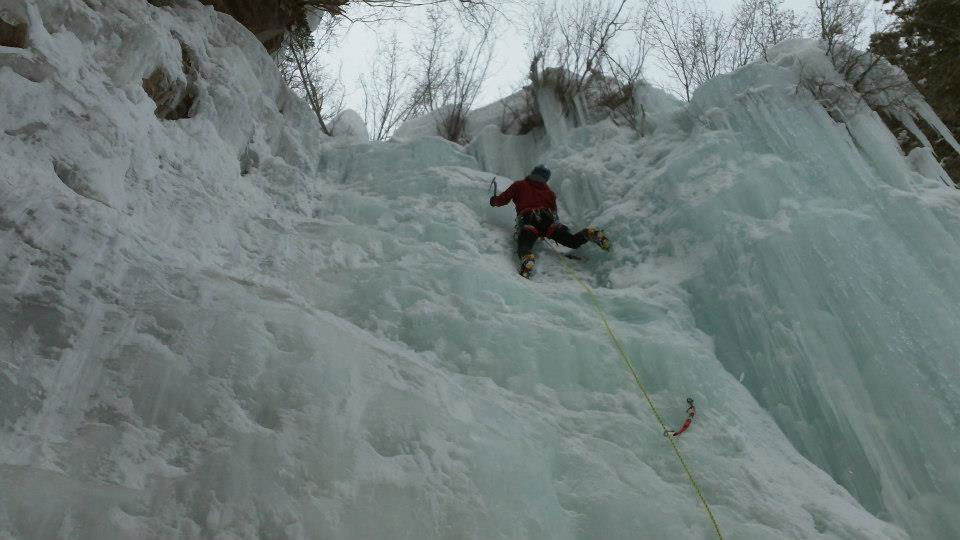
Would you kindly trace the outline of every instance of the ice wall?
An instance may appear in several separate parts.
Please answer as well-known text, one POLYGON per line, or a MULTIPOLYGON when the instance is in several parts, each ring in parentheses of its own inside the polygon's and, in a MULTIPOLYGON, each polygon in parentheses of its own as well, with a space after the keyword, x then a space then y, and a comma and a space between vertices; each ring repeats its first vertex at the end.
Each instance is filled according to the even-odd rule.
MULTIPOLYGON (((928 150, 920 148, 906 158, 880 118, 853 95, 848 109, 830 111, 799 83, 812 73, 838 79, 814 42, 790 42, 771 52, 774 62, 757 64, 705 84, 686 108, 671 104, 655 93, 647 102, 652 136, 632 139, 603 135, 603 125, 579 130, 540 160, 554 165, 566 212, 576 221, 595 220, 618 238, 617 263, 602 266, 600 282, 614 289, 638 284, 637 269, 659 267, 665 281, 679 284, 689 295, 686 301, 698 328, 713 338, 716 356, 774 418, 798 450, 832 476, 876 516, 902 524, 913 537, 943 539, 960 537, 960 469, 957 465, 960 452, 960 362, 960 288, 953 277, 960 271, 960 196, 928 150)), ((903 111, 902 118, 931 118, 926 105, 919 102, 917 112, 903 111)))
MULTIPOLYGON (((488 174, 470 152, 434 137, 379 144, 323 139, 307 107, 287 93, 257 40, 231 19, 190 1, 164 7, 124 0, 1 0, 0 18, 28 27, 23 46, 0 49, 0 423, 0 536, 15 538, 172 538, 477 539, 712 538, 712 527, 576 283, 570 281, 546 246, 538 279, 526 282, 515 275, 509 211, 486 206, 488 174)), ((709 151, 737 130, 685 120, 686 110, 669 108, 658 115, 657 137, 644 142, 604 124, 568 131, 562 147, 547 150, 571 225, 595 221, 616 236, 617 252, 608 258, 596 253, 575 270, 591 282, 664 413, 680 421, 688 394, 699 401, 698 424, 680 441, 728 538, 904 539, 905 531, 872 515, 828 474, 803 457, 753 390, 754 374, 739 383, 707 319, 712 293, 698 283, 720 250, 697 234, 697 209, 737 183, 715 183, 743 155, 709 151), (685 177, 690 149, 702 149, 700 166, 718 176, 698 185, 685 177)), ((952 216, 951 201, 931 184, 925 198, 952 216)), ((796 96, 797 107, 830 128, 809 100, 796 96)))
POLYGON ((960 416, 960 287, 953 277, 960 268, 960 195, 939 180, 946 176, 932 163, 914 169, 876 114, 864 109, 848 115, 845 124, 836 124, 807 99, 789 95, 793 65, 809 58, 809 49, 783 55, 777 66, 753 66, 702 89, 693 105, 703 126, 697 150, 672 162, 666 193, 673 194, 674 214, 663 221, 661 230, 684 231, 709 250, 702 258, 703 273, 687 282, 699 327, 715 338, 717 355, 776 419, 797 448, 850 490, 875 515, 902 523, 915 538, 960 538, 960 433, 956 430, 960 416), (704 167, 703 155, 725 159, 720 173, 704 167))

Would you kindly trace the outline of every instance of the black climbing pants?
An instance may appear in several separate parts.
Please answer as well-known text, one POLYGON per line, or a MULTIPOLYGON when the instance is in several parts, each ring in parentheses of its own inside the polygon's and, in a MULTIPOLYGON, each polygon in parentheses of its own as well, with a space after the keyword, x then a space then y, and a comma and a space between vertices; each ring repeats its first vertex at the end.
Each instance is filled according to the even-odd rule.
POLYGON ((571 249, 576 249, 588 241, 588 237, 585 229, 575 234, 571 233, 568 227, 556 221, 554 214, 547 209, 528 213, 518 217, 516 226, 517 236, 517 253, 519 257, 530 254, 533 246, 539 237, 547 238, 571 249))

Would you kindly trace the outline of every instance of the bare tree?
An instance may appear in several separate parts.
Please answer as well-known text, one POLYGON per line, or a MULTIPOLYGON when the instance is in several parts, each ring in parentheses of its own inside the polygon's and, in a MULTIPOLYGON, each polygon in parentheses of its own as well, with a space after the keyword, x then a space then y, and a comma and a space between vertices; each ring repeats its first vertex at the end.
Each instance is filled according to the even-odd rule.
POLYGON ((411 97, 411 78, 401 63, 401 51, 399 39, 394 32, 385 43, 381 43, 376 52, 376 56, 368 76, 361 77, 360 83, 364 98, 364 118, 372 139, 377 140, 386 140, 400 124, 411 116, 414 109, 411 97))
POLYGON ((321 54, 336 41, 339 28, 338 22, 332 17, 328 16, 323 18, 316 31, 311 30, 306 24, 299 24, 288 32, 277 57, 278 67, 283 78, 289 88, 306 100, 316 116, 324 133, 331 135, 330 123, 342 110, 344 90, 339 81, 339 73, 335 76, 328 71, 321 61, 321 54))
POLYGON ((536 102, 536 98, 531 86, 527 85, 520 89, 511 97, 502 101, 503 109, 500 122, 501 133, 521 135, 526 134, 538 127, 542 127, 544 122, 536 102))
POLYGON ((634 41, 625 54, 614 55, 608 51, 601 56, 601 70, 606 76, 604 80, 606 90, 594 99, 595 103, 607 111, 608 118, 616 125, 629 127, 641 136, 645 136, 645 123, 646 115, 644 105, 637 102, 637 91, 647 84, 643 77, 646 60, 653 46, 653 7, 647 3, 643 10, 636 12, 630 24, 629 31, 634 41))
POLYGON ((413 55, 416 59, 417 63, 412 73, 415 81, 415 87, 412 99, 412 114, 417 115, 433 111, 436 107, 444 88, 447 84, 448 70, 445 64, 445 59, 452 36, 452 32, 448 14, 439 6, 432 6, 427 12, 425 28, 418 36, 413 48, 413 55))
POLYGON ((858 45, 865 45, 863 41, 865 29, 864 24, 867 19, 867 0, 814 0, 817 17, 816 23, 820 38, 824 43, 828 55, 833 55, 838 49, 837 45, 842 45, 842 48, 852 48, 858 45))
MULTIPOLYGON (((354 23, 360 23, 370 25, 375 25, 388 21, 398 21, 404 19, 406 10, 413 8, 440 8, 454 12, 463 24, 475 24, 493 15, 500 14, 503 6, 512 3, 518 0, 509 0, 495 2, 488 0, 332 0, 336 2, 345 2, 343 8, 339 11, 339 15, 354 23)), ((307 0, 313 2, 323 2, 328 0, 307 0)), ((521 4, 527 0, 519 0, 521 4)))
POLYGON ((419 62, 413 76, 415 80, 411 106, 413 115, 427 113, 435 115, 438 133, 446 139, 460 143, 466 142, 466 124, 467 116, 478 96, 487 75, 494 49, 494 17, 490 16, 475 21, 468 25, 468 31, 461 35, 456 46, 452 45, 453 38, 447 14, 440 8, 433 8, 428 13, 426 31, 415 44, 414 51, 419 62))
POLYGON ((382 11, 387 10, 395 10, 420 6, 431 6, 446 3, 453 4, 464 10, 482 10, 497 9, 489 0, 282 0, 281 9, 293 15, 304 19, 312 14, 321 13, 340 16, 347 16, 350 9, 365 8, 382 11))
POLYGON ((530 65, 530 79, 535 87, 551 86, 556 93, 567 115, 574 109, 577 96, 586 95, 604 76, 604 65, 612 56, 612 44, 616 37, 629 29, 633 18, 633 13, 627 9, 627 0, 582 0, 578 3, 549 6, 540 2, 527 32, 535 38, 528 48, 532 59, 530 65))
POLYGON ((464 40, 452 55, 440 107, 440 115, 438 119, 438 130, 443 138, 460 143, 466 142, 466 127, 467 115, 475 102, 486 78, 493 54, 492 26, 488 25, 476 41, 464 40))
POLYGON ((528 77, 530 83, 518 98, 505 104, 501 127, 504 131, 525 133, 543 123, 538 98, 542 90, 551 91, 558 99, 564 114, 578 122, 591 121, 599 116, 609 118, 619 125, 627 125, 640 131, 641 108, 634 102, 635 89, 643 84, 642 75, 647 58, 654 45, 651 32, 653 17, 649 2, 641 2, 639 8, 629 8, 627 0, 581 0, 564 4, 538 2, 529 17, 525 34, 529 36, 528 51, 530 58, 528 77), (629 39, 633 44, 623 45, 629 39))
POLYGON ((784 7, 784 0, 743 0, 734 8, 733 25, 729 55, 728 69, 735 70, 759 58, 768 59, 767 51, 770 47, 787 39, 803 37, 805 23, 803 18, 794 11, 784 7))
POLYGON ((693 81, 695 85, 699 86, 725 71, 734 25, 727 24, 724 14, 714 12, 704 3, 697 6, 689 5, 686 20, 687 34, 694 58, 693 67, 693 81))
POLYGON ((766 59, 770 47, 786 39, 804 36, 804 19, 794 11, 784 7, 784 0, 741 0, 734 8, 732 15, 712 11, 704 0, 697 3, 669 0, 655 0, 653 18, 657 51, 661 64, 671 75, 681 96, 689 101, 695 88, 720 74, 738 69, 760 58, 766 59))
POLYGON ((647 1, 641 10, 635 12, 629 23, 628 32, 633 38, 626 53, 615 56, 608 51, 604 54, 604 59, 608 66, 607 70, 620 80, 635 81, 641 79, 649 54, 654 49, 653 5, 647 1))
MULTIPOLYGON (((860 49, 865 46, 869 34, 867 4, 865 0, 814 0, 816 11, 815 29, 818 33, 826 55, 839 76, 802 68, 797 89, 806 88, 837 122, 845 123, 849 116, 866 107, 878 112, 888 121, 899 122, 898 117, 912 108, 912 103, 919 95, 916 89, 902 71, 889 63, 882 56, 860 49)), ((874 30, 878 29, 879 19, 874 19, 874 30)))
MULTIPOLYGON (((817 16, 817 29, 826 54, 849 88, 872 107, 876 109, 902 105, 904 100, 915 94, 915 89, 904 75, 880 56, 861 49, 866 47, 870 31, 868 27, 868 5, 866 0, 814 0, 817 16)), ((872 32, 880 31, 881 19, 874 17, 872 32)))
POLYGON ((732 25, 731 41, 728 54, 728 69, 735 70, 752 62, 762 54, 760 45, 764 40, 760 37, 763 31, 762 13, 761 4, 768 0, 743 0, 734 7, 732 25))
MULTIPOLYGON (((804 21, 795 11, 784 8, 784 0, 742 0, 735 6, 732 16, 711 10, 704 1, 680 3, 674 0, 656 0, 653 12, 657 50, 662 65, 671 75, 681 96, 689 101, 695 88, 720 74, 738 69, 760 58, 766 58, 770 47, 786 39, 803 36, 804 21)), ((819 1, 866 1, 862 0, 814 0, 819 1)))
POLYGON ((656 49, 662 65, 670 74, 679 87, 680 93, 685 100, 689 101, 696 86, 699 56, 696 52, 693 37, 690 33, 685 10, 673 0, 655 0, 654 8, 652 14, 655 27, 654 39, 657 45, 656 49))
POLYGON ((793 10, 785 9, 783 0, 755 0, 759 5, 760 23, 753 37, 761 51, 762 58, 768 59, 767 51, 770 47, 788 39, 804 37, 805 33, 804 28, 806 24, 803 16, 793 10))

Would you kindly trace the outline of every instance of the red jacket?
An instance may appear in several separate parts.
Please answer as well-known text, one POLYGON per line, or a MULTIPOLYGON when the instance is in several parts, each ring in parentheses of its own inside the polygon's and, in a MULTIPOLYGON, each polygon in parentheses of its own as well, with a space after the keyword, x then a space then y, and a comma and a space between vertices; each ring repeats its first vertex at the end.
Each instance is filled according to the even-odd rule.
POLYGON ((516 207, 517 214, 522 215, 540 209, 549 209, 555 213, 557 212, 556 196, 546 182, 539 182, 525 178, 514 183, 502 193, 489 199, 491 206, 499 207, 507 204, 512 200, 516 207))

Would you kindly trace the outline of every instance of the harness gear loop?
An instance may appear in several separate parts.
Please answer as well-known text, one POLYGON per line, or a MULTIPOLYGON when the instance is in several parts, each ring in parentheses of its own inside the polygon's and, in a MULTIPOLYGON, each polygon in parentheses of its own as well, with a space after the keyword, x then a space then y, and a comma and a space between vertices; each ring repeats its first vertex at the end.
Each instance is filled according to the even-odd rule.
MULTIPOLYGON (((578 283, 584 288, 605 327, 610 338, 643 395, 648 405, 664 432, 668 430, 661 414, 654 403, 649 393, 641 381, 640 376, 612 328, 592 288, 579 277, 571 267, 569 262, 560 258, 565 270, 578 283)), ((711 522, 719 540, 724 540, 719 525, 694 476, 675 441, 675 437, 666 437, 677 458, 691 483, 711 522)), ((691 408, 695 414, 692 398, 688 398, 688 422, 692 422, 691 408)))
POLYGON ((517 215, 514 228, 514 239, 518 236, 521 231, 528 230, 535 234, 538 240, 545 238, 550 238, 559 226, 555 221, 558 215, 552 209, 546 208, 538 208, 529 210, 517 215), (539 222, 549 216, 554 220, 542 236, 537 226, 526 223, 525 220, 531 218, 539 222))

